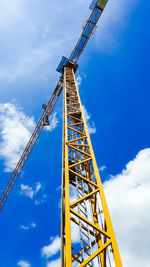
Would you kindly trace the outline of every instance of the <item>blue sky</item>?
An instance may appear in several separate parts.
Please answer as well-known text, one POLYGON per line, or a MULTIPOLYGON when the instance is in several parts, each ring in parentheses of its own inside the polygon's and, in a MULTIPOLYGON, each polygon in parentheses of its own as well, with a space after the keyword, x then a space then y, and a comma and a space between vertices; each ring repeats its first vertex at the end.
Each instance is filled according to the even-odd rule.
MULTIPOLYGON (((148 27, 150 2, 146 1, 143 7, 143 1, 137 0, 128 1, 110 0, 99 22, 95 33, 91 38, 79 62, 79 68, 76 75, 79 85, 79 89, 91 134, 92 142, 104 187, 107 200, 124 266, 133 267, 150 266, 149 247, 150 233, 149 229, 150 219, 149 211, 150 169, 150 112, 149 103, 150 95, 149 86, 150 82, 149 71, 149 56, 150 35, 148 27)), ((19 0, 0 2, 0 32, 1 36, 0 45, 0 174, 0 191, 2 192, 21 153, 41 114, 41 104, 46 103, 60 75, 55 71, 62 55, 69 56, 81 32, 81 27, 90 14, 89 6, 92 1, 78 0, 68 3, 64 1, 33 0, 27 1, 19 0)), ((0 266, 43 267, 60 266, 60 226, 61 222, 60 205, 62 130, 62 95, 51 118, 51 125, 49 129, 43 131, 38 142, 35 147, 3 210, 0 214, 0 233, 1 237, 0 248, 0 266)))

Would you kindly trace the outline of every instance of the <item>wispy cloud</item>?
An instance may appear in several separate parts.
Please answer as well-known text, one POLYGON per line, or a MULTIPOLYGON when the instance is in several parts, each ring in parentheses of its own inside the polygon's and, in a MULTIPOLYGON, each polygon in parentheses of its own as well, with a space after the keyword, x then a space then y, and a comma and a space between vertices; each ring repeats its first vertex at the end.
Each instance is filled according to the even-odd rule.
POLYGON ((82 78, 79 74, 76 78, 77 85, 80 86, 82 82, 82 78))
POLYGON ((39 191, 42 187, 41 183, 39 182, 36 183, 35 192, 34 192, 36 196, 37 192, 39 192, 39 191))
POLYGON ((52 256, 57 254, 60 250, 61 248, 61 238, 58 236, 54 237, 51 237, 50 240, 50 244, 48 246, 44 246, 41 250, 41 252, 42 256, 48 258, 52 257, 52 256))
POLYGON ((22 260, 18 262, 17 265, 21 267, 31 267, 31 264, 29 262, 22 260))
POLYGON ((21 184, 20 188, 21 186, 20 195, 26 196, 32 199, 35 192, 33 188, 28 186, 28 185, 21 184))
POLYGON ((46 194, 41 194, 41 196, 36 198, 34 202, 36 205, 40 205, 44 203, 46 203, 47 199, 48 199, 48 195, 46 194))
POLYGON ((46 201, 48 197, 44 192, 45 189, 40 182, 37 182, 34 187, 27 185, 21 184, 20 189, 20 194, 21 196, 25 196, 30 198, 33 199, 34 203, 37 205, 39 205, 45 202, 46 202, 46 201))
POLYGON ((5 169, 6 173, 12 171, 15 167, 23 150, 31 135, 32 131, 35 126, 34 118, 26 115, 21 108, 18 107, 13 104, 9 103, 1 103, 0 106, 0 139, 1 137, 0 144, 0 158, 4 160, 5 169))
POLYGON ((36 228, 36 223, 33 222, 28 225, 21 225, 20 228, 24 230, 28 230, 36 228))
POLYGON ((150 200, 150 148, 140 151, 135 158, 127 164, 125 169, 120 174, 115 176, 111 176, 110 180, 104 183, 104 188, 113 224, 115 230, 119 248, 123 262, 124 266, 132 267, 134 266, 138 267, 145 266, 150 266, 149 248, 150 232, 149 230, 150 220, 149 206, 150 200), (140 247, 145 249, 139 249, 139 232, 140 234, 140 247))
POLYGON ((34 188, 27 185, 25 185, 21 184, 21 188, 20 195, 23 195, 28 197, 32 199, 34 195, 35 196, 37 194, 42 187, 41 183, 39 182, 37 182, 34 188))
POLYGON ((95 123, 89 119, 91 119, 91 114, 88 113, 87 110, 83 104, 82 108, 83 106, 83 110, 85 118, 88 128, 88 130, 90 134, 96 133, 96 130, 95 123))
POLYGON ((106 166, 104 165, 100 167, 99 170, 100 171, 104 171, 106 168, 106 166))

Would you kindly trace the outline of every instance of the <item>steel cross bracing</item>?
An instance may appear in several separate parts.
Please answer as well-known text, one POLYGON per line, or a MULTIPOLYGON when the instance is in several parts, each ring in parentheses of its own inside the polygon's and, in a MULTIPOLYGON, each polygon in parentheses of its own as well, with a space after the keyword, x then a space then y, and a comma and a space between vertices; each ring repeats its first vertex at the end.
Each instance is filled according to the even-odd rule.
MULTIPOLYGON (((62 77, 61 77, 58 82, 42 115, 32 135, 21 156, 13 173, 12 174, 10 179, 0 199, 0 211, 1 211, 7 199, 15 184, 15 183, 19 176, 30 154, 40 135, 44 127, 43 123, 47 115, 50 116, 55 106, 63 88, 62 85, 62 77)), ((99 18, 103 11, 106 4, 108 0, 98 0, 95 2, 94 0, 94 5, 92 9, 93 9, 90 16, 85 25, 83 29, 83 31, 69 58, 69 60, 73 60, 76 64, 78 60, 94 29, 95 28, 99 18)))
POLYGON ((69 62, 64 69, 64 77, 63 90, 64 102, 63 111, 63 139, 62 180, 62 216, 61 235, 62 249, 61 251, 62 267, 81 266, 91 266, 93 267, 100 266, 104 267, 109 266, 116 266, 121 267, 122 265, 109 213, 106 202, 102 185, 91 142, 80 99, 72 65, 69 62), (79 238, 78 243, 73 241, 74 232, 79 238))

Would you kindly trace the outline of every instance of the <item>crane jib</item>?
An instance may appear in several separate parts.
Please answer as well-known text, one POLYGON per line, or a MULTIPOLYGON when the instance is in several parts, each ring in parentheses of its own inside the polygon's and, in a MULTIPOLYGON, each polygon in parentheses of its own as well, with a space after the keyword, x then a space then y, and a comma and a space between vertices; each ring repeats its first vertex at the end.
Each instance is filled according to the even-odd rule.
POLYGON ((85 46, 93 31, 96 26, 97 23, 100 16, 102 12, 99 8, 95 7, 92 12, 91 16, 90 17, 87 21, 85 27, 84 25, 83 31, 79 39, 79 40, 76 45, 70 58, 69 59, 73 62, 77 62, 85 46))
MULTIPOLYGON (((89 18, 83 28, 83 30, 80 37, 73 50, 69 58, 69 61, 74 63, 75 64, 76 64, 86 45, 90 37, 94 30, 101 15, 108 1, 109 0, 101 0, 97 1, 93 0, 93 1, 90 6, 90 9, 92 9, 92 12, 89 18)), ((68 61, 68 59, 67 58, 63 56, 56 70, 61 73, 63 73, 63 69, 66 65, 68 61)))

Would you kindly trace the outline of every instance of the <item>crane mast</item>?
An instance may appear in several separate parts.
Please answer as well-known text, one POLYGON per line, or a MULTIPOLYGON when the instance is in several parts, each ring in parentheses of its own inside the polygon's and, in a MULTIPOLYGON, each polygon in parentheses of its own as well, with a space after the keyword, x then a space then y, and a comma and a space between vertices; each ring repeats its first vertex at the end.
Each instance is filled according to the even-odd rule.
POLYGON ((94 266, 92 267, 100 266, 104 267, 109 266, 114 266, 121 267, 122 265, 120 256, 110 217, 103 190, 103 189, 90 138, 82 107, 74 72, 74 65, 69 61, 64 68, 63 95, 63 155, 62 164, 63 168, 62 173, 62 220, 61 229, 62 267, 79 266, 94 266), (74 243, 72 236, 74 230, 79 237, 79 244, 74 243))
POLYGON ((61 267, 68 267, 77 266, 106 267, 113 266, 122 267, 121 260, 113 228, 108 209, 99 173, 85 119, 76 81, 75 78, 75 73, 78 67, 77 63, 92 33, 93 33, 99 19, 108 1, 109 0, 93 0, 90 8, 92 12, 84 27, 80 37, 73 50, 69 59, 63 56, 56 70, 62 74, 50 98, 32 135, 22 154, 12 175, 0 199, 0 209, 1 211, 20 174, 45 125, 44 122, 52 113, 62 91, 63 91, 63 137, 62 160, 62 191, 61 214, 61 267), (74 242, 73 236, 73 232, 77 234, 78 242, 74 242))

